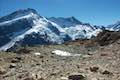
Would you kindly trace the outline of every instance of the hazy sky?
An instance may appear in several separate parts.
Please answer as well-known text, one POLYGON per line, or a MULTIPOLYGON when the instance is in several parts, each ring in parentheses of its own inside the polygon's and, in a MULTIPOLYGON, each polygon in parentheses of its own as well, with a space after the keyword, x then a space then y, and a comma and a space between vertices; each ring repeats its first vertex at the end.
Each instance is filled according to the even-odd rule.
POLYGON ((48 17, 68 17, 73 16, 80 20, 80 21, 84 22, 88 22, 92 24, 101 25, 106 25, 111 24, 118 20, 120 20, 120 0, 0 0, 0 17, 1 17, 10 13, 19 9, 23 9, 30 8, 36 9, 40 15, 48 17))

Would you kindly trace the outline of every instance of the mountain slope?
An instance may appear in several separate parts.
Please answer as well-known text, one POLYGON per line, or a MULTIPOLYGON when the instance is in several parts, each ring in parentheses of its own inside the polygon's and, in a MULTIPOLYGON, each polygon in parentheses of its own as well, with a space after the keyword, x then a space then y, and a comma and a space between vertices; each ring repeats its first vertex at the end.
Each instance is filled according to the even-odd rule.
POLYGON ((11 14, 4 17, 0 18, 0 32, 1 30, 0 37, 0 42, 3 41, 3 43, 0 43, 1 48, 0 49, 0 50, 4 50, 4 51, 18 44, 19 45, 27 45, 44 44, 60 44, 66 41, 78 39, 89 39, 96 36, 98 33, 102 31, 102 29, 98 27, 92 26, 90 24, 86 24, 79 21, 73 17, 67 18, 46 18, 41 16, 33 9, 27 9, 25 10, 19 10, 11 14))

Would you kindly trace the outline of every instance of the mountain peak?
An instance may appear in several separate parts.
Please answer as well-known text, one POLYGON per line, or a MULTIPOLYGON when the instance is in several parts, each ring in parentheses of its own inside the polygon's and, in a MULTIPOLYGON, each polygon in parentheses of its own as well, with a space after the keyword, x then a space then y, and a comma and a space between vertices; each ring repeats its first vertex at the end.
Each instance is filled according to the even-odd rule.
POLYGON ((78 20, 73 16, 66 18, 68 19, 72 20, 70 21, 78 20))
POLYGON ((36 14, 38 14, 36 10, 29 8, 23 10, 21 9, 10 14, 6 16, 0 18, 0 22, 8 21, 19 17, 27 15, 31 13, 36 14))
POLYGON ((68 20, 72 22, 74 22, 78 24, 80 24, 82 23, 73 16, 66 18, 68 20))
POLYGON ((54 22, 63 27, 68 27, 78 25, 83 23, 81 22, 74 17, 73 16, 71 17, 66 17, 68 18, 60 17, 57 18, 55 17, 47 18, 51 21, 54 22))
POLYGON ((37 14, 37 11, 35 9, 27 8, 28 9, 21 10, 21 9, 13 13, 13 14, 16 13, 25 13, 23 14, 28 13, 32 13, 37 14))

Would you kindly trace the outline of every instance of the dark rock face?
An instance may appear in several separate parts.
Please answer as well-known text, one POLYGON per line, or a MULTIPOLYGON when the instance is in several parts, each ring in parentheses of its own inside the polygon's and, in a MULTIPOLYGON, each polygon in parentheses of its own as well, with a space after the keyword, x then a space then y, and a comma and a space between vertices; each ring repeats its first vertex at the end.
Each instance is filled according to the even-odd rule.
POLYGON ((0 46, 2 46, 9 42, 11 39, 10 37, 15 36, 13 34, 16 32, 18 32, 29 29, 30 27, 31 29, 31 22, 27 21, 29 20, 24 19, 20 20, 19 20, 15 22, 14 22, 11 24, 4 25, 0 25, 0 42, 3 42, 1 43, 0 44, 0 46))
POLYGON ((97 37, 96 36, 96 41, 102 46, 107 45, 116 41, 119 39, 120 39, 120 30, 119 32, 109 31, 105 30, 105 31, 99 33, 97 37))
MULTIPOLYGON (((26 35, 25 37, 21 42, 20 40, 20 44, 24 46, 26 45, 31 46, 38 44, 43 44, 41 45, 45 44, 43 45, 48 44, 50 44, 48 40, 47 39, 47 35, 43 35, 43 36, 36 33, 32 33, 34 34, 26 35)), ((19 43, 19 42, 18 41, 18 43, 19 43)))
POLYGON ((50 23, 48 23, 49 27, 48 28, 54 33, 58 35, 60 35, 60 31, 54 26, 50 23))
POLYGON ((17 32, 18 32, 27 28, 31 28, 31 22, 30 22, 26 19, 20 19, 22 20, 18 20, 10 24, 4 25, 0 25, 0 36, 10 34, 8 35, 12 35, 12 33, 17 32))

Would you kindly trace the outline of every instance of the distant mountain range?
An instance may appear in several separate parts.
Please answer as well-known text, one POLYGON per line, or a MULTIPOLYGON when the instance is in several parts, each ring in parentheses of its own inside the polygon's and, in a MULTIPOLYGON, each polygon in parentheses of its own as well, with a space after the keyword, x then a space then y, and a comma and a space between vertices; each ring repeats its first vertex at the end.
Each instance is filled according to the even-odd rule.
POLYGON ((83 23, 78 20, 74 17, 65 18, 61 17, 57 18, 54 17, 48 18, 42 16, 37 13, 36 10, 28 8, 28 9, 23 10, 19 10, 8 15, 0 18, 0 50, 6 51, 8 49, 14 46, 21 45, 23 46, 28 45, 32 46, 33 45, 40 44, 42 45, 47 44, 45 45, 52 44, 61 44, 65 42, 66 41, 74 40, 79 39, 90 39, 96 37, 99 32, 101 32, 106 29, 108 30, 115 31, 120 31, 120 21, 112 25, 106 26, 108 27, 99 26, 93 25, 95 26, 88 24, 90 23, 83 23))

